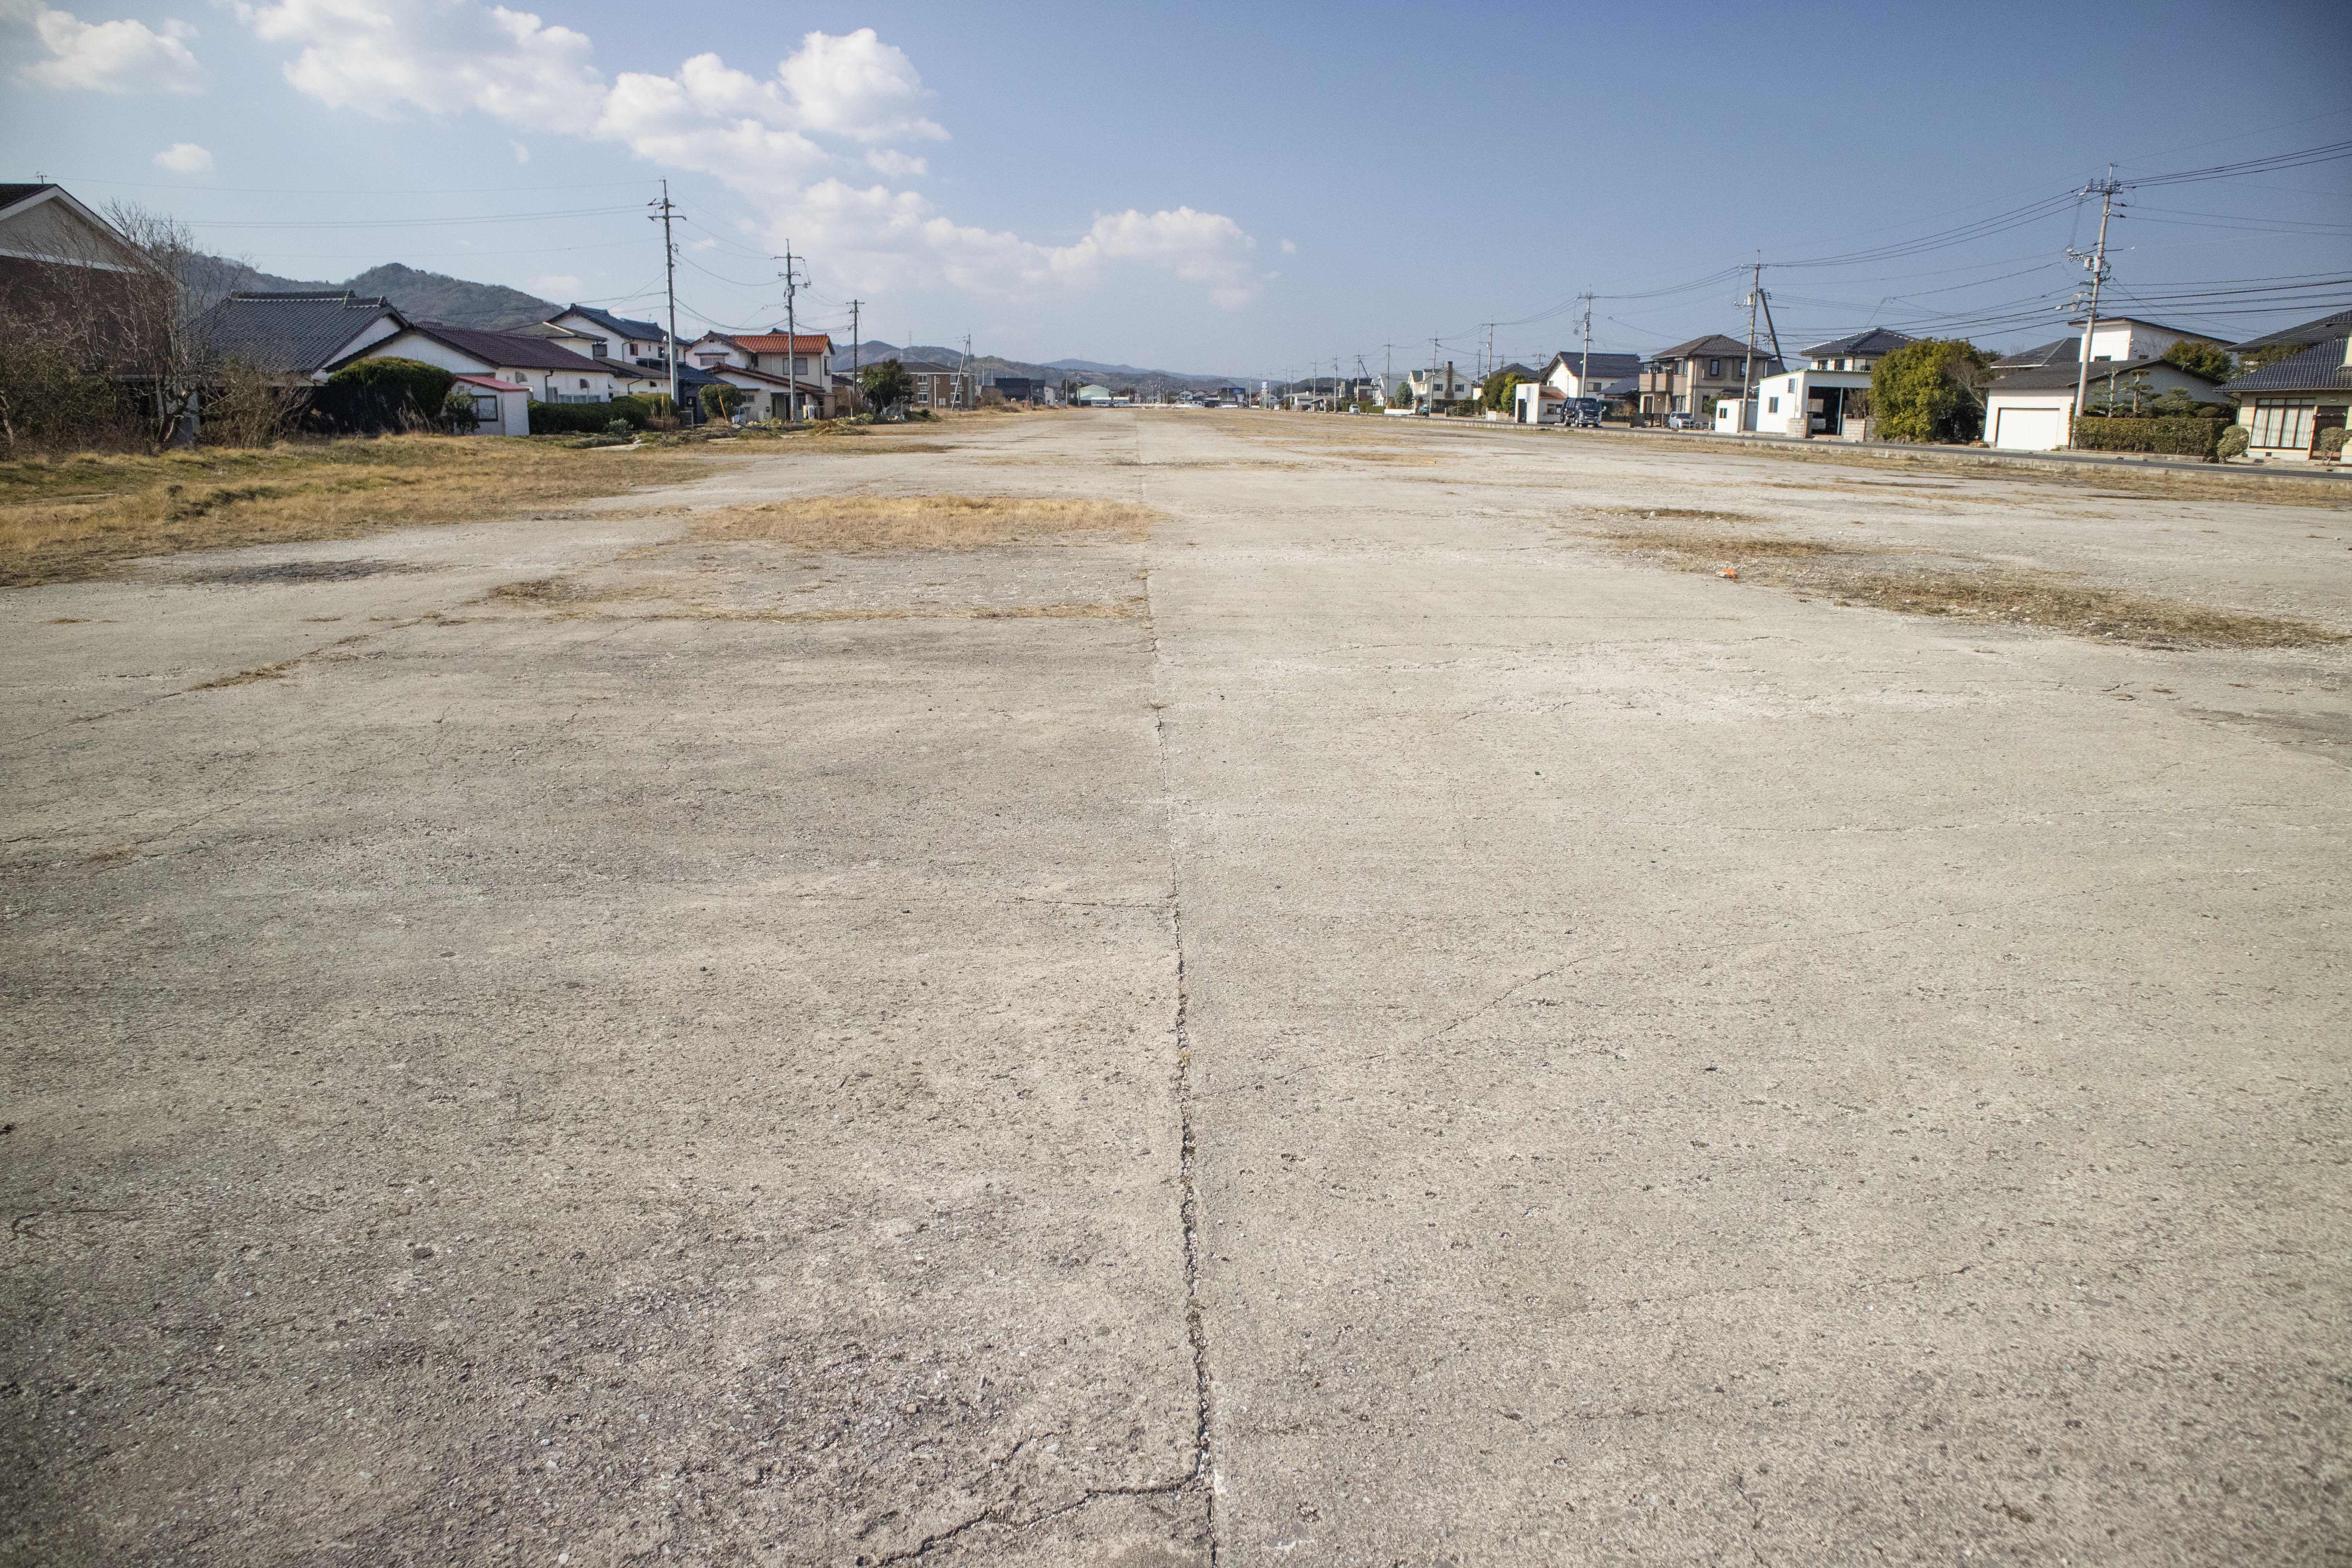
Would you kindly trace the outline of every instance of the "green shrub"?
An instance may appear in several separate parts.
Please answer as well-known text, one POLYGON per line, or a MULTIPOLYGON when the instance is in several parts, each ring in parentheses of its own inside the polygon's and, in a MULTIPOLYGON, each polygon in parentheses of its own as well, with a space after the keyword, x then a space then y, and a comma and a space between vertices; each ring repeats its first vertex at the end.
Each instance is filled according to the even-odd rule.
POLYGON ((455 434, 471 434, 478 427, 479 415, 472 388, 453 384, 443 402, 441 411, 442 423, 455 434))
POLYGON ((2216 455, 2219 459, 2225 460, 2243 456, 2250 447, 2250 435, 2242 425, 2232 424, 2221 433, 2218 442, 2216 455))
POLYGON ((635 395, 615 397, 606 402, 578 404, 549 404, 534 401, 530 404, 530 434, 604 434, 613 424, 625 424, 628 435, 646 428, 656 417, 666 416, 672 405, 666 395, 635 395))
POLYGON ((2190 457, 2214 460, 2223 431, 2233 427, 2228 420, 2179 417, 2162 418, 2093 417, 2074 421, 2073 447, 2078 450, 2100 450, 2190 457))
POLYGON ((742 389, 722 383, 715 383, 703 386, 699 395, 701 408, 707 418, 720 423, 727 422, 744 399, 742 389))
POLYGON ((1990 356, 1963 340, 1923 340, 1906 344, 1879 360, 1872 370, 1871 401, 1878 439, 1900 442, 1966 443, 1977 439, 1982 430, 1984 389, 1991 380, 1990 356))
POLYGON ((362 360, 333 374, 313 396, 310 418, 315 426, 338 434, 371 434, 438 425, 456 376, 447 369, 410 359, 388 356, 362 360))
POLYGON ((2340 459, 2346 442, 2346 428, 2339 426, 2322 431, 2318 434, 2315 448, 2316 455, 2325 458, 2340 459))

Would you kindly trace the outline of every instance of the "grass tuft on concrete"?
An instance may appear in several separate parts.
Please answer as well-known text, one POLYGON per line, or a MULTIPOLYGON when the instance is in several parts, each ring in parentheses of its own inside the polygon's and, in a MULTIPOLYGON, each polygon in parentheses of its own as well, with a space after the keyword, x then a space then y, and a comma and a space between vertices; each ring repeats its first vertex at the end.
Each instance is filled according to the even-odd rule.
POLYGON ((1936 553, 1699 527, 1620 527, 1578 530, 1579 535, 1681 571, 1717 574, 1736 571, 1738 583, 1778 588, 1844 605, 1861 605, 1906 614, 2033 626, 2074 636, 2157 648, 2269 648, 2340 644, 2352 637, 2313 622, 2193 604, 2084 582, 2070 574, 1936 553))
POLYGON ((711 471, 708 458, 656 450, 579 450, 537 441, 409 436, 142 456, 98 455, 0 462, 0 587, 85 580, 114 574, 133 559, 174 552, 354 537, 409 526, 498 520, 535 509, 702 477, 711 471))
POLYGON ((694 532, 702 539, 781 544, 801 550, 851 556, 1141 540, 1165 514, 1142 505, 1098 500, 948 494, 894 496, 857 493, 718 509, 698 515, 694 532))

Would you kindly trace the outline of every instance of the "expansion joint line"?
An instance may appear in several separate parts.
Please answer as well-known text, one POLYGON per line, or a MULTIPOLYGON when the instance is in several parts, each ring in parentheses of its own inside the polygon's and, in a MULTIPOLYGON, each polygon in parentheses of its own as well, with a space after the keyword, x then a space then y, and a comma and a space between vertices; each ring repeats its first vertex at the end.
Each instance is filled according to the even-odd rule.
MULTIPOLYGON (((1209 1557, 1213 1568, 1220 1558, 1208 1344, 1201 1287, 1201 1207, 1195 1101, 1196 1080, 1189 1033, 1188 958, 1183 914, 1182 873, 1165 704, 1154 708, 1155 742, 1159 756, 1168 855, 1168 900, 1175 966, 1175 993, 1172 1028, 1176 1057, 1173 1089, 1179 1121, 1178 1167, 1185 1320, 1194 1377, 1195 1395, 1193 1466, 1188 1484, 1203 1498, 1209 1557)), ((1147 538, 1144 568, 1146 615, 1155 675, 1164 668, 1147 538)), ((1143 500, 1143 476, 1138 472, 1138 500, 1143 500)))

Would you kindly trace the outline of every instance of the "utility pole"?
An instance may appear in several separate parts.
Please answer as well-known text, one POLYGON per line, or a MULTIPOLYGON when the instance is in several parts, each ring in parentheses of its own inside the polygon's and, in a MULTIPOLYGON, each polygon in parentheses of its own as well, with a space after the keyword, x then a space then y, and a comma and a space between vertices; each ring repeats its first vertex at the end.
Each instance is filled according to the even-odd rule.
POLYGON ((682 417, 678 406, 679 381, 677 337, 675 282, 675 251, 671 226, 676 211, 668 197, 666 177, 661 183, 662 194, 658 202, 647 204, 657 208, 656 217, 664 226, 665 266, 668 310, 667 356, 669 372, 669 395, 672 405, 671 417, 682 417))
POLYGON ((1580 396, 1590 396, 1590 364, 1591 336, 1591 305, 1597 295, 1588 292, 1579 297, 1587 303, 1582 318, 1583 338, 1583 350, 1579 376, 1580 396))
POLYGON ((1485 323, 1486 332, 1482 369, 1479 378, 1482 382, 1497 368, 1494 350, 1494 331, 1496 322, 1485 323))
POLYGON ((851 381, 853 387, 858 388, 859 401, 863 401, 859 361, 860 349, 859 313, 862 301, 854 299, 850 303, 853 314, 852 350, 853 369, 851 381))
POLYGON ((1758 307, 1760 301, 1760 258, 1752 266, 1751 289, 1748 301, 1750 314, 1747 336, 1747 349, 1743 363, 1743 383, 1738 426, 1744 433, 1749 426, 1748 409, 1755 345, 1755 331, 1758 307))
POLYGON ((1435 405, 1438 399, 1439 340, 1433 335, 1432 343, 1432 359, 1428 386, 1427 415, 1433 416, 1435 405))
POLYGON ((787 346, 784 357, 786 376, 789 385, 787 423, 798 423, 800 408, 800 384, 798 380, 795 298, 800 282, 794 268, 795 258, 791 251, 788 239, 787 249, 782 258, 786 264, 782 278, 786 288, 787 308, 787 346))
POLYGON ((969 367, 971 361, 971 338, 968 332, 963 339, 963 355, 959 366, 958 386, 968 399, 968 406, 977 406, 977 398, 969 386, 969 367))
MULTIPOLYGON (((2109 273, 2104 253, 2115 196, 2122 187, 2114 178, 2114 164, 2110 164, 2106 180, 2090 183, 2078 194, 2084 196, 2095 193, 2102 195, 2102 210, 2098 237, 2094 252, 2086 257, 2069 248, 2069 258, 2084 264, 2091 278, 2085 326, 2078 345, 2078 385, 2072 418, 2076 425, 2083 418, 2087 390, 2087 372, 2096 324, 2100 289, 2109 273)), ((2068 446, 2073 447, 2074 430, 2070 424, 2068 446)))

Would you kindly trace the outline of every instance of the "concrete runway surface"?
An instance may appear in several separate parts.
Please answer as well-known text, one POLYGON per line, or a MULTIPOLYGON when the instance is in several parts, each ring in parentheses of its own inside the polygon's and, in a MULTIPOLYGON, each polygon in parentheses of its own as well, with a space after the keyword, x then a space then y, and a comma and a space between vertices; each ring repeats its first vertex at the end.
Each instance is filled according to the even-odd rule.
POLYGON ((1841 605, 1631 559, 1559 524, 1578 508, 1737 509, 1783 527, 1924 543, 2352 630, 2352 515, 2306 507, 2102 496, 2095 483, 1916 476, 1666 443, 1245 414, 1114 413, 967 422, 898 453, 755 457, 656 501, 675 509, 859 488, 1140 499, 1171 515, 1148 542, 855 559, 696 542, 641 498, 526 519, 151 562, 128 579, 6 595, 6 1273, 0 1561, 10 1564, 1233 1563, 2344 1563, 2352 1529, 2346 1092, 2352 661, 2345 647, 2170 653, 1841 605), (496 594, 552 576, 570 596, 496 594))

